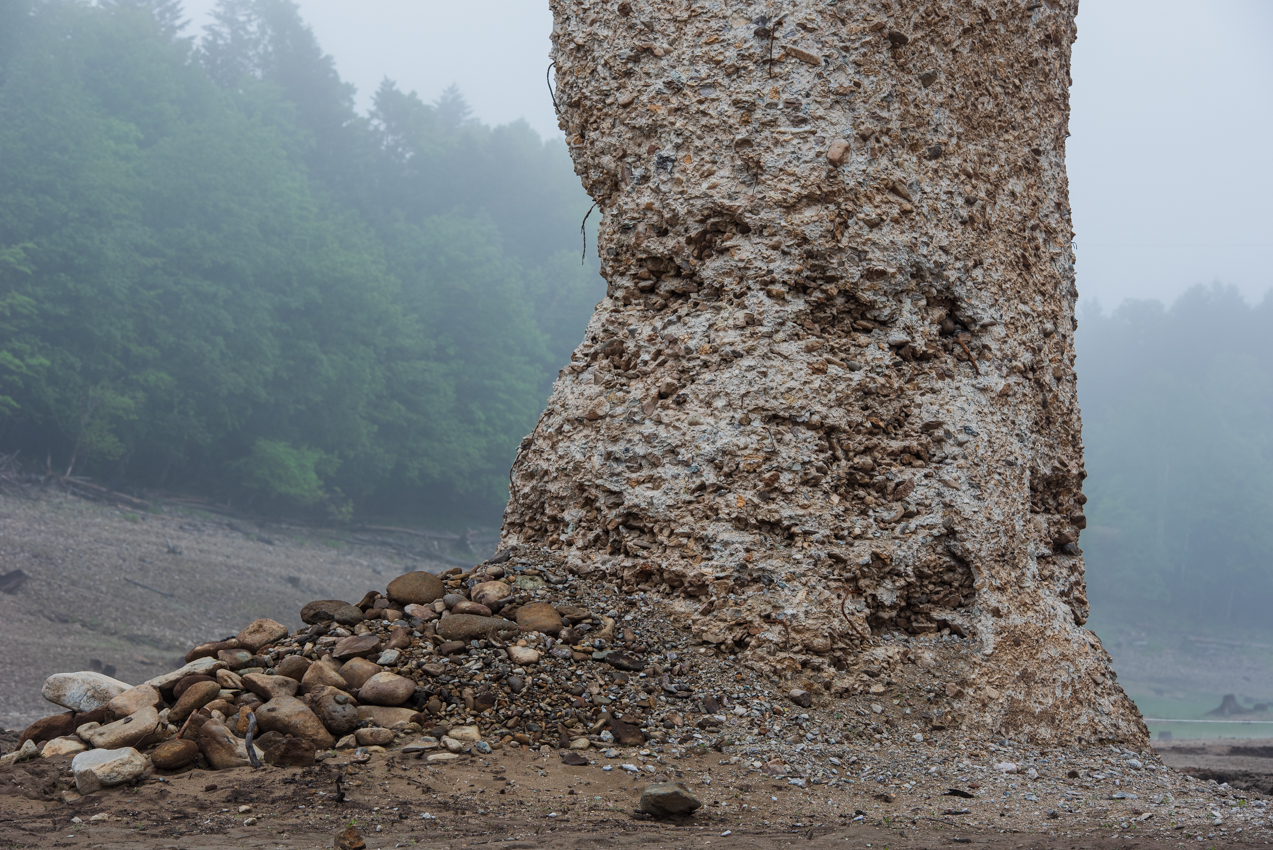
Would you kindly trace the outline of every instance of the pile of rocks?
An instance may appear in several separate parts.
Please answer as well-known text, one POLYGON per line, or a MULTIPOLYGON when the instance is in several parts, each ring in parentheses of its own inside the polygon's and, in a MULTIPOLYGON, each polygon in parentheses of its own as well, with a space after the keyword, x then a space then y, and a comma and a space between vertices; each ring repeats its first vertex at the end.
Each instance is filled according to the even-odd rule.
MULTIPOLYGON (((506 554, 466 572, 404 574, 357 603, 319 599, 299 612, 305 626, 293 632, 273 619, 256 620, 234 637, 198 645, 187 653, 183 667, 134 687, 94 671, 56 674, 45 682, 44 698, 70 711, 37 721, 21 735, 26 755, 71 755, 80 793, 135 780, 150 770, 179 771, 200 760, 212 770, 258 762, 303 766, 343 748, 356 748, 356 760, 393 746, 436 763, 505 747, 561 747, 567 760, 585 761, 582 751, 669 741, 700 747, 717 746, 730 702, 705 689, 683 633, 656 618, 642 618, 641 602, 581 586, 579 579, 557 575, 529 560, 514 565, 506 554)), ((796 690, 791 699, 808 706, 809 694, 796 690)))
POLYGON ((1098 828, 1113 816, 1145 829, 1147 815, 1206 835, 1267 827, 1263 802, 1214 783, 1197 782, 1165 768, 1152 751, 1103 747, 1051 749, 966 728, 955 709, 966 692, 995 698, 991 688, 962 674, 976 641, 960 636, 887 634, 831 679, 803 670, 783 682, 737 663, 738 656, 692 636, 657 593, 629 592, 562 572, 549 553, 521 550, 464 572, 405 574, 355 604, 337 600, 313 601, 300 611, 304 626, 293 632, 273 620, 257 620, 232 638, 194 646, 181 668, 134 687, 96 672, 56 674, 45 683, 44 696, 69 710, 29 726, 6 761, 69 755, 80 794, 199 764, 213 770, 264 763, 301 766, 329 758, 360 763, 392 748, 401 759, 418 758, 438 765, 525 746, 557 753, 563 762, 652 780, 638 807, 654 817, 692 811, 700 803, 681 781, 740 794, 759 784, 805 788, 811 806, 842 800, 830 811, 859 821, 884 805, 896 816, 957 818, 960 825, 1001 828, 1008 813, 1032 828, 1098 828), (948 671, 949 681, 934 683, 935 671, 948 671))

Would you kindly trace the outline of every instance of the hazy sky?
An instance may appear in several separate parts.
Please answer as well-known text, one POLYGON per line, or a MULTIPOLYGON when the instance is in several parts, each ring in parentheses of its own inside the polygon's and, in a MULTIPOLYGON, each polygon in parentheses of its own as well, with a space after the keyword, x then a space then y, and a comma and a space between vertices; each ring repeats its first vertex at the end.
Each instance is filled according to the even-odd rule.
MULTIPOLYGON (((1273 0, 1081 0, 1073 65, 1072 114, 1068 160, 1078 251, 1078 283, 1083 300, 1096 298, 1108 309, 1127 297, 1170 299, 1192 284, 1217 281, 1237 286, 1251 301, 1260 299, 1273 282, 1273 0)), ((299 0, 302 12, 346 79, 358 85, 362 107, 384 76, 430 101, 452 82, 458 83, 479 118, 493 124, 524 118, 543 135, 558 133, 545 79, 551 20, 546 0, 299 0)), ((188 0, 197 26, 214 0, 188 0)))

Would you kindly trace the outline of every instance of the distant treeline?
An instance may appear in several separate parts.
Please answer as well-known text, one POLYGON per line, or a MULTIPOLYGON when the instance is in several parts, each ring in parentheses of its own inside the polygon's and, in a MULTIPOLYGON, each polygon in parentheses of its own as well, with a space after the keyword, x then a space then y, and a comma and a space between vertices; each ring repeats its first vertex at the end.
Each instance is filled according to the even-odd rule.
POLYGON ((454 89, 432 106, 384 81, 365 116, 290 0, 222 0, 208 29, 197 38, 184 34, 179 0, 0 0, 0 445, 62 472, 92 474, 119 488, 194 490, 258 507, 409 514, 413 505, 449 501, 494 514, 506 498, 507 475, 517 444, 533 428, 555 373, 574 347, 603 288, 594 259, 581 266, 580 223, 589 206, 562 142, 544 142, 524 123, 492 128, 475 121, 454 89))
POLYGON ((1190 620, 1268 626, 1273 605, 1273 296, 1249 307, 1233 289, 1197 287, 1166 308, 1154 301, 1128 302, 1108 315, 1092 309, 1081 315, 1077 335, 1079 392, 1084 418, 1089 526, 1082 535, 1095 618, 1136 623, 1169 615, 1182 624, 1190 620))

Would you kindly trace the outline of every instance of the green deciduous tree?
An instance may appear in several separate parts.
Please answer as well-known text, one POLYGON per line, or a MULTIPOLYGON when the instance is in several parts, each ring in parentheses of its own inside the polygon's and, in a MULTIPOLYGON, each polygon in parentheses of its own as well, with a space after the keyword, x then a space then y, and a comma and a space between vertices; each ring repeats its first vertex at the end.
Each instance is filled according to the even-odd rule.
POLYGON ((541 141, 523 125, 492 129, 471 119, 457 90, 431 106, 386 84, 370 117, 356 114, 351 89, 288 0, 224 0, 197 46, 184 36, 179 4, 166 0, 113 0, 94 6, 66 0, 29 4, 6 0, 0 13, 24 31, 21 40, 0 38, 0 323, 0 438, 67 469, 105 475, 117 486, 185 488, 253 500, 264 508, 384 509, 452 501, 489 511, 503 503, 508 464, 520 439, 533 425, 553 374, 580 334, 589 307, 602 290, 594 266, 567 263, 586 205, 561 144, 541 141))

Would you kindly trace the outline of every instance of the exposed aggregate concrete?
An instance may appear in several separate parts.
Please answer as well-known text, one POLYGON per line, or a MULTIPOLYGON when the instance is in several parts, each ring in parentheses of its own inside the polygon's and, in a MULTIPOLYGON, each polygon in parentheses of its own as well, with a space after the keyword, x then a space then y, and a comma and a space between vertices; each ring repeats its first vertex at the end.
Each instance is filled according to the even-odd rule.
POLYGON ((1074 257, 1064 160, 1075 2, 770 2, 554 0, 555 99, 578 172, 602 213, 599 248, 609 289, 514 466, 502 544, 548 547, 572 572, 659 594, 695 634, 764 672, 807 679, 819 691, 843 693, 854 669, 889 651, 886 633, 966 635, 971 642, 956 671, 958 721, 969 730, 1051 744, 1113 742, 1141 748, 1148 736, 1096 636, 1082 627, 1088 613, 1081 552, 1083 459, 1074 371, 1074 257))

